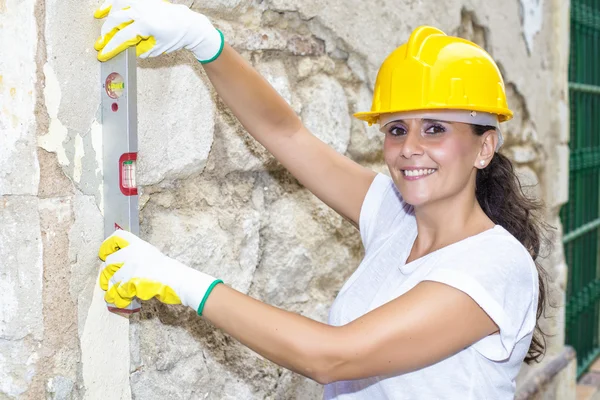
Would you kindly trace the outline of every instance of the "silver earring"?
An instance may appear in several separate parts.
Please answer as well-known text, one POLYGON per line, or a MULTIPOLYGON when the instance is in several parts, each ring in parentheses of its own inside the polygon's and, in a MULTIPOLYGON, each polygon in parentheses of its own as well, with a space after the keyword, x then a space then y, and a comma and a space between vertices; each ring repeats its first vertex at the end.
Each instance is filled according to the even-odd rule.
POLYGON ((482 167, 485 166, 485 161, 484 160, 480 160, 480 164, 482 167))

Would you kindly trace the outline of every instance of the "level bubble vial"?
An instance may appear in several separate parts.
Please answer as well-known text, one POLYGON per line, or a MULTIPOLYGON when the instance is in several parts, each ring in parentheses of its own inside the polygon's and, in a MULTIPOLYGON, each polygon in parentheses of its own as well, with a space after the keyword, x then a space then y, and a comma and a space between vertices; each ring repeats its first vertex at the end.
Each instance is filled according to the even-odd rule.
POLYGON ((105 89, 108 96, 113 99, 117 99, 123 95, 125 87, 125 83, 123 77, 118 73, 114 72, 109 74, 105 82, 105 89))

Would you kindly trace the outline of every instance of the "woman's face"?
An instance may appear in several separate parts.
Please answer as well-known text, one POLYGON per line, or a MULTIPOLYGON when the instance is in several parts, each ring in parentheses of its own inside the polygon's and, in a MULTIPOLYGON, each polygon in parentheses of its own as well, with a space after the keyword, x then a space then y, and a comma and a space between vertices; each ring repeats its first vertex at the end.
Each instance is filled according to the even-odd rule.
POLYGON ((384 148, 384 157, 392 177, 404 200, 409 204, 418 207, 455 196, 465 190, 471 182, 474 197, 474 182, 477 171, 475 167, 482 144, 483 138, 474 134, 469 124, 414 118, 410 119, 391 121, 380 128, 385 135, 384 148))

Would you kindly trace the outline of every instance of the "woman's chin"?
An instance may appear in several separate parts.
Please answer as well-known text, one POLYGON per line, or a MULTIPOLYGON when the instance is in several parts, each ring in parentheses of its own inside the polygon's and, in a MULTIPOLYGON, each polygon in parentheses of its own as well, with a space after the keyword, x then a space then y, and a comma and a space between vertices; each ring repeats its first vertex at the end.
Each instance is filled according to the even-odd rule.
POLYGON ((429 196, 428 196, 421 194, 407 193, 405 196, 405 194, 401 192, 402 197, 405 202, 410 205, 416 208, 416 207, 420 207, 427 204, 430 200, 429 196))

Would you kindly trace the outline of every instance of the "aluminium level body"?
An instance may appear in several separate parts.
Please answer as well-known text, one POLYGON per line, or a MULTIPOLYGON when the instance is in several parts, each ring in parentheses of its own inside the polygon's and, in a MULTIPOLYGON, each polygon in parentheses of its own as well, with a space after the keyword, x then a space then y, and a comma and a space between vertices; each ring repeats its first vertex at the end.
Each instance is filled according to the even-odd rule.
MULTIPOLYGON (((139 225, 138 196, 135 175, 138 147, 137 122, 137 91, 136 68, 136 48, 130 48, 108 61, 101 63, 103 155, 104 195, 103 203, 104 213, 104 231, 105 237, 109 236, 117 229, 123 229, 139 235, 139 225)), ((139 311, 140 305, 139 300, 135 299, 126 309, 120 309, 111 304, 107 304, 109 310, 124 313, 131 313, 139 311)))

